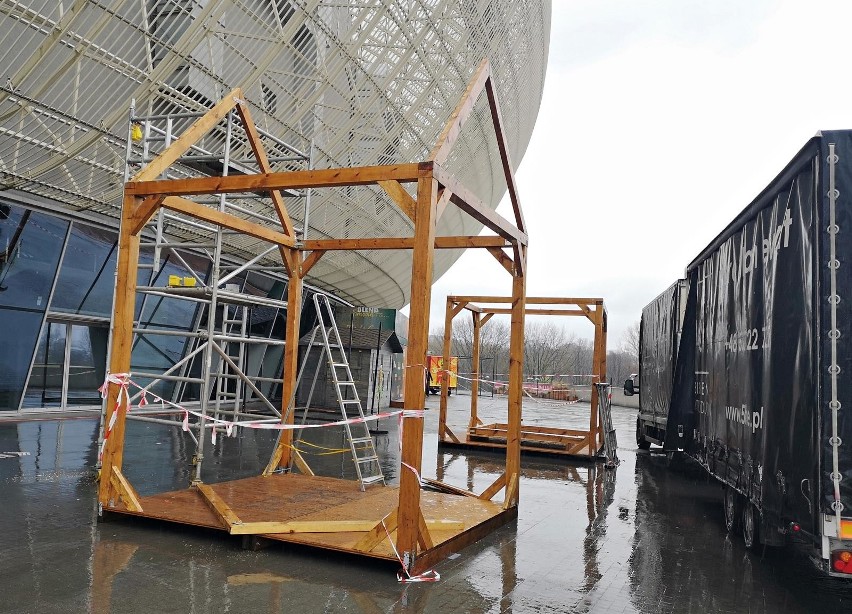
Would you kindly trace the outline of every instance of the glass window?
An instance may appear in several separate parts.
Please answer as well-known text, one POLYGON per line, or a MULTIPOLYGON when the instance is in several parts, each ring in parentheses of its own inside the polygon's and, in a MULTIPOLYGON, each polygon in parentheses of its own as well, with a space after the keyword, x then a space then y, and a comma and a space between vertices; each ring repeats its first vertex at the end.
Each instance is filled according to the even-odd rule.
POLYGON ((57 407, 61 405, 62 386, 64 367, 67 323, 47 322, 41 333, 38 343, 34 362, 23 404, 23 408, 57 407))
POLYGON ((117 254, 117 242, 115 233, 101 230, 77 223, 73 223, 68 243, 60 270, 51 310, 80 314, 109 317, 111 313, 117 254))
POLYGON ((70 349, 68 372, 67 405, 96 405, 100 403, 100 394, 97 389, 103 384, 105 377, 106 358, 109 329, 105 327, 72 324, 71 328, 70 349))
POLYGON ((69 223, 63 220, 40 213, 2 203, 0 207, 0 306, 26 308, 39 311, 45 311, 69 223))
POLYGON ((0 352, 0 411, 17 411, 27 374, 39 335, 39 331, 43 317, 41 313, 0 308, 0 344, 3 348, 0 352))

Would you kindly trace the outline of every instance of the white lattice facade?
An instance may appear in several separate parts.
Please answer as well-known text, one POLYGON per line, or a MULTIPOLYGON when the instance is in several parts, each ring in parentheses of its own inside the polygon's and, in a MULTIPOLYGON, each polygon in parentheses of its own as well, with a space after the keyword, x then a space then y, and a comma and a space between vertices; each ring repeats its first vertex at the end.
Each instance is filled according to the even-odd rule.
MULTIPOLYGON (((252 105, 256 124, 306 152, 313 146, 315 168, 381 164, 424 160, 479 62, 488 56, 498 89, 512 160, 517 164, 523 157, 539 108, 546 67, 550 25, 550 0, 0 0, 0 67, 0 190, 44 197, 71 212, 85 212, 117 220, 125 168, 129 105, 134 100, 138 114, 172 113, 207 109, 233 88, 241 86, 252 105)), ((409 300, 410 253, 343 253, 328 254, 315 266, 308 281, 360 304, 400 307, 409 300)), ((413 225, 380 190, 330 189, 314 194, 307 233, 311 239, 411 235, 413 225)), ((486 101, 480 100, 445 166, 491 207, 496 207, 506 190, 486 101)), ((477 234, 482 226, 450 207, 439 225, 438 234, 477 234)), ((443 274, 461 253, 445 251, 436 254, 435 275, 443 274)), ((289 198, 288 209, 297 226, 303 225, 304 199, 289 198)), ((255 246, 234 237, 228 248, 236 254, 249 255, 255 246)), ((198 230, 176 226, 168 230, 179 236, 196 237, 198 230)), ((272 217, 270 205, 260 200, 246 205, 272 217)), ((275 170, 286 170, 288 162, 279 161, 275 170)))

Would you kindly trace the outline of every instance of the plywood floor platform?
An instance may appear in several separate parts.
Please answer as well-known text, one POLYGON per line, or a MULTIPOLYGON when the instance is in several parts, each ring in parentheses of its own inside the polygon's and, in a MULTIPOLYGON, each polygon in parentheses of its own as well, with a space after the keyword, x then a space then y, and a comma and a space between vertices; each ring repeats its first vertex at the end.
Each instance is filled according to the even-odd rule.
MULTIPOLYGON (((243 522, 289 522, 359 520, 376 524, 398 506, 399 488, 392 486, 373 486, 362 492, 355 481, 296 474, 277 474, 265 477, 259 476, 209 485, 243 522)), ((420 573, 452 553, 476 541, 517 516, 517 507, 504 510, 501 505, 472 497, 426 491, 421 493, 421 510, 427 523, 434 520, 452 521, 463 524, 448 530, 429 528, 433 547, 418 554, 412 573, 420 573)), ((105 509, 110 512, 228 531, 196 488, 189 488, 140 498, 142 512, 129 511, 120 504, 105 509)), ((391 561, 398 561, 389 542, 386 538, 368 553, 354 546, 367 533, 358 531, 328 533, 286 533, 262 534, 262 538, 293 543, 391 561)))
MULTIPOLYGON (((521 451, 523 455, 556 457, 589 460, 605 460, 602 456, 589 456, 589 432, 580 430, 521 425, 521 451)), ((506 441, 507 425, 498 423, 469 428, 461 432, 456 441, 449 437, 439 441, 439 446, 471 450, 506 451, 506 441)))

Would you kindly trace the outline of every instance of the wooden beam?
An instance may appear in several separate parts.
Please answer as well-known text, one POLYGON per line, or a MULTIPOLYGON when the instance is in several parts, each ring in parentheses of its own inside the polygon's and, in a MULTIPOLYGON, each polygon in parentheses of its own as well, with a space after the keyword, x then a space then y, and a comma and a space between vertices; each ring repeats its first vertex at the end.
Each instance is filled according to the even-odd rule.
POLYGON ((147 182, 157 177, 168 168, 194 145, 203 136, 226 116, 241 100, 243 96, 241 89, 237 88, 228 94, 206 113, 198 119, 171 144, 153 160, 129 180, 133 182, 147 182))
POLYGON ((403 237, 397 238, 391 237, 389 238, 364 238, 342 239, 330 239, 308 240, 303 243, 303 250, 310 250, 331 251, 340 250, 381 250, 404 249, 413 249, 415 241, 413 237, 403 237))
POLYGON ((527 235, 482 202, 479 198, 452 175, 436 164, 433 169, 434 176, 445 188, 451 190, 453 194, 450 199, 457 207, 499 235, 512 242, 526 245, 528 240, 527 235))
POLYGON ((125 506, 130 511, 139 512, 143 511, 139 495, 122 473, 117 467, 113 466, 111 475, 112 485, 116 491, 118 496, 125 506))
POLYGON ((489 61, 485 58, 480 63, 476 71, 469 81, 467 86, 458 103, 438 138, 430 154, 429 159, 440 164, 446 161, 462 128, 468 119, 478 98, 491 74, 489 61))
POLYGON ((154 214, 162 204, 165 197, 161 195, 159 196, 151 196, 146 198, 135 207, 131 217, 131 223, 130 234, 135 235, 139 234, 154 214))
MULTIPOLYGON (((285 343, 282 380, 282 397, 281 420, 282 424, 295 424, 295 410, 296 382, 298 366, 298 344, 300 328, 303 287, 303 279, 298 273, 302 268, 302 253, 298 250, 292 250, 293 269, 296 273, 289 278, 287 289, 287 310, 285 328, 285 343)), ((281 431, 278 442, 271 459, 265 470, 263 475, 269 475, 278 469, 290 467, 292 459, 292 452, 293 430, 286 429, 281 431)))
POLYGON ((491 313, 483 313, 481 319, 480 326, 484 326, 493 316, 495 314, 491 313))
POLYGON ((235 525, 243 524, 242 522, 225 501, 219 497, 217 493, 208 485, 199 482, 193 484, 208 506, 214 513, 225 528, 230 531, 235 525))
MULTIPOLYGON (((452 351, 452 338, 453 320, 456 314, 460 312, 464 307, 464 303, 456 305, 447 300, 445 314, 445 322, 442 349, 442 366, 446 369, 450 369, 450 359, 452 351)), ((442 441, 446 438, 447 427, 448 405, 449 390, 448 386, 449 382, 449 378, 445 373, 441 378, 441 384, 439 408, 438 440, 442 441)))
POLYGON ((464 301, 452 306, 448 301, 448 308, 450 311, 451 319, 453 319, 463 310, 468 307, 468 302, 464 301))
POLYGON ((492 254, 495 258, 503 267, 510 275, 514 273, 514 262, 502 249, 496 248, 487 248, 487 251, 492 254))
POLYGON ((262 173, 247 175, 234 175, 223 177, 208 177, 151 181, 131 181, 126 184, 127 192, 136 196, 159 195, 187 195, 256 192, 262 192, 272 190, 352 186, 377 184, 380 180, 395 180, 403 183, 416 181, 422 177, 432 176, 432 165, 428 162, 393 165, 305 170, 273 173, 262 173))
MULTIPOLYGON (((404 388, 404 408, 408 410, 423 410, 425 406, 425 374, 423 370, 427 356, 434 252, 437 183, 431 176, 418 181, 415 233, 415 243, 412 255, 412 264, 408 344, 404 388)), ((420 483, 417 475, 404 465, 400 470, 399 505, 397 541, 397 550, 401 557, 408 557, 412 563, 416 557, 418 542, 418 521, 420 510, 420 483)), ((403 417, 401 462, 419 472, 422 468, 422 455, 424 419, 420 417, 403 417)))
MULTIPOLYGON (((130 233, 132 213, 138 205, 138 199, 125 193, 121 212, 122 218, 118 246, 118 256, 112 326, 112 341, 109 366, 109 372, 114 374, 129 373, 132 344, 140 238, 130 233)), ((121 394, 122 387, 115 383, 109 383, 105 405, 106 409, 101 427, 107 436, 104 446, 98 494, 98 501, 102 507, 109 507, 117 494, 111 478, 113 469, 122 470, 124 442, 125 418, 128 402, 127 395, 121 394), (106 429, 115 420, 111 431, 106 429), (123 403, 117 408, 119 398, 123 403)))
POLYGON ((397 180, 383 180, 377 182, 378 184, 398 207, 413 221, 415 220, 415 212, 416 204, 414 199, 397 180))
POLYGON ((314 476, 315 474, 301 453, 297 448, 292 448, 292 452, 293 460, 300 471, 304 475, 314 476))
POLYGON ((474 498, 478 498, 476 494, 449 484, 447 484, 436 479, 424 478, 422 482, 439 491, 457 495, 470 497, 474 498))
POLYGON ((365 552, 370 552, 398 528, 398 509, 396 509, 387 517, 380 521, 363 537, 353 546, 353 549, 365 552))
POLYGON ((443 236, 435 238, 435 249, 442 249, 469 248, 499 248, 510 247, 511 243, 502 237, 486 236, 443 236))
MULTIPOLYGON (((554 297, 528 297, 525 302, 532 305, 598 305, 603 304, 603 299, 599 298, 576 298, 554 297)), ((478 296, 450 295, 447 299, 456 302, 466 301, 473 303, 513 303, 512 296, 478 296)))
POLYGON ((302 268, 301 275, 303 277, 307 276, 310 270, 319 260, 326 252, 322 250, 314 250, 305 258, 302 264, 302 268))
POLYGON ((510 508, 517 499, 518 474, 513 474, 509 480, 506 490, 506 495, 504 499, 503 509, 506 510, 510 508))
MULTIPOLYGON (((289 534, 308 533, 370 532, 377 524, 375 520, 306 520, 308 521, 267 522, 261 521, 236 524, 231 527, 230 533, 234 535, 289 534)), ((424 520, 424 526, 435 530, 450 531, 462 531, 465 527, 465 522, 450 520, 424 520)))
POLYGON ((452 192, 449 189, 443 188, 439 190, 439 195, 437 204, 437 208, 436 221, 441 219, 446 208, 449 203, 452 196, 452 192))
MULTIPOLYGON (((528 315, 570 316, 586 316, 587 314, 581 310, 576 310, 542 309, 529 308, 524 311, 528 315)), ((500 314, 504 315, 512 312, 511 308, 490 308, 486 307, 481 310, 485 313, 496 314, 500 314)))
POLYGON ((423 515, 422 511, 420 509, 418 523, 418 544, 422 550, 428 550, 434 548, 434 543, 431 537, 428 524, 423 515))
POLYGON ((469 425, 474 425, 478 420, 478 404, 479 382, 480 375, 479 371, 480 361, 480 357, 481 319, 482 315, 478 312, 471 312, 473 328, 472 335, 471 379, 471 391, 470 414, 469 425))
MULTIPOLYGON (((307 251, 364 250, 380 250, 413 249, 415 241, 413 237, 374 237, 372 238, 329 239, 307 240, 302 245, 303 249, 307 251)), ((508 247, 512 245, 501 237, 479 236, 454 236, 450 237, 435 237, 434 249, 496 248, 508 247)))
MULTIPOLYGON (((255 124, 251 116, 250 110, 246 102, 242 100, 237 105, 237 111, 241 119, 252 150, 257 160, 260 171, 267 174, 272 170, 255 124)), ((295 237, 295 232, 280 190, 270 190, 270 196, 282 227, 288 236, 295 237)))
POLYGON ((451 429, 450 427, 445 424, 445 433, 450 439, 456 443, 460 443, 460 440, 458 438, 451 429))
POLYGON ((490 78, 484 83, 489 103, 494 130, 508 191, 512 205, 517 228, 523 232, 527 230, 518 194, 517 186, 514 175, 514 171, 507 145, 505 132, 502 121, 502 114, 494 85, 494 78, 490 78))
POLYGON ((481 494, 479 495, 479 499, 489 501, 502 489, 506 486, 506 473, 504 472, 481 494))
POLYGON ((162 207, 200 219, 277 245, 291 247, 295 244, 295 240, 281 232, 266 227, 208 207, 184 198, 169 196, 163 200, 162 207))
MULTIPOLYGON (((508 386, 508 431, 506 441, 506 473, 510 475, 515 474, 520 475, 520 435, 522 420, 523 388, 524 329, 526 305, 526 276, 517 273, 513 278, 512 291, 512 308, 510 334, 510 348, 508 386)), ((518 499, 518 488, 513 495, 505 499, 512 505, 517 505, 518 499)), ((525 251, 521 251, 521 259, 525 258, 525 251)))

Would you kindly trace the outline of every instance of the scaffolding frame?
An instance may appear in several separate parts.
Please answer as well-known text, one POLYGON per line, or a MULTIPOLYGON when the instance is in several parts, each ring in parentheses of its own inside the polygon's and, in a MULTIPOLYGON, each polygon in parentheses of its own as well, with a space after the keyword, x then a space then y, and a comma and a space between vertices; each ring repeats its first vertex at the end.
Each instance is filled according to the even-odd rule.
MULTIPOLYGON (((400 485, 393 509, 372 528, 345 545, 328 545, 319 537, 311 537, 313 545, 400 561, 407 572, 416 573, 517 516, 520 467, 520 420, 522 400, 523 331, 526 291, 527 234, 489 63, 483 59, 426 161, 392 165, 271 172, 242 93, 235 89, 196 122, 125 184, 109 373, 127 373, 130 363, 140 231, 163 209, 189 216, 197 222, 250 236, 276 247, 289 277, 282 385, 283 404, 293 398, 298 358, 299 325, 304 277, 326 252, 336 250, 412 250, 411 304, 408 349, 405 366, 404 409, 400 417, 402 428, 400 485), (509 408, 509 428, 505 472, 479 496, 463 497, 462 505, 479 510, 469 525, 434 540, 421 505, 421 479, 425 393, 425 372, 434 249, 486 248, 512 277, 509 408), (414 236, 299 240, 283 202, 282 191, 377 184, 414 223, 414 236), (443 167, 476 101, 485 92, 514 215, 513 223, 493 211, 443 167), (232 113, 236 110, 255 153, 260 172, 240 175, 158 179, 207 132, 232 113), (269 193, 281 228, 271 228, 224 209, 225 195, 269 193), (495 236, 436 236, 436 223, 450 203, 490 229, 495 236), (396 532, 393 555, 376 553, 376 548, 396 532), (201 195, 219 196, 217 209, 186 198, 201 195), (505 489, 503 506, 482 507, 505 489), (416 184, 416 196, 411 196, 403 184, 416 184)), ((98 500, 102 510, 144 515, 141 500, 121 472, 128 399, 122 396, 120 383, 109 381, 104 425, 113 425, 104 447, 98 500)), ((293 429, 284 429, 267 468, 258 478, 269 488, 291 463, 293 429)), ((249 532, 230 506, 209 487, 197 482, 197 489, 228 532, 249 532)), ((291 525, 258 532, 283 541, 297 541, 291 525)), ((322 529, 349 534, 353 530, 325 520, 322 529)), ((286 427, 294 427, 294 413, 282 406, 281 419, 286 427)), ((327 478, 298 476, 318 483, 327 478)), ((159 518, 176 521, 173 511, 159 518)), ((268 505, 281 508, 281 500, 268 505)))
MULTIPOLYGON (((217 224, 199 223, 192 212, 159 207, 142 229, 150 239, 139 240, 139 250, 150 252, 151 264, 139 264, 138 269, 150 269, 147 285, 135 285, 142 298, 140 320, 151 297, 188 301, 198 306, 190 330, 135 324, 132 330, 135 340, 160 336, 183 338, 187 346, 181 359, 162 372, 135 371, 136 376, 150 381, 130 397, 131 403, 145 397, 160 382, 174 382, 170 406, 128 415, 127 420, 182 426, 181 422, 159 416, 179 414, 176 404, 182 401, 187 384, 199 385, 199 400, 188 405, 197 406, 203 416, 276 422, 282 414, 269 397, 281 379, 264 375, 264 365, 269 347, 284 347, 284 341, 249 334, 249 309, 259 306, 274 309, 272 324, 288 303, 284 300, 245 293, 249 270, 261 273, 272 279, 282 278, 276 267, 264 259, 279 246, 266 247, 253 256, 241 259, 224 251, 225 234, 239 232, 217 224), (190 275, 163 286, 153 285, 164 264, 166 253, 176 259, 190 275), (205 255, 210 264, 207 275, 200 275, 181 254, 181 250, 205 255), (170 237, 169 226, 206 232, 210 238, 195 241, 170 237), (189 369, 200 359, 200 374, 192 376, 189 369), (251 348, 257 348, 250 360, 257 365, 256 374, 249 367, 251 348), (246 272, 242 286, 230 282, 246 272), (197 330, 206 313, 206 330, 197 330)), ((210 121, 211 112, 138 115, 131 102, 125 164, 126 182, 152 177, 149 165, 158 163, 176 147, 182 150, 161 173, 164 178, 174 180, 205 176, 199 165, 220 166, 223 178, 233 170, 243 175, 254 165, 260 173, 270 169, 271 162, 286 162, 288 167, 311 169, 313 146, 308 154, 251 124, 251 114, 243 101, 228 110, 211 113, 219 120, 203 132, 217 132, 206 147, 200 146, 194 128, 204 121, 210 121), (244 148, 247 141, 256 159, 232 159, 233 151, 244 148), (291 152, 288 156, 266 156, 264 142, 276 150, 291 152), (181 124, 192 125, 180 136, 177 129, 181 124)), ((243 215, 247 219, 266 224, 279 222, 250 207, 260 199, 248 194, 246 205, 233 202, 244 195, 217 194, 206 201, 217 212, 243 215)), ((204 457, 205 429, 214 427, 203 420, 187 423, 196 448, 193 458, 195 482, 200 482, 204 457)), ((310 206, 310 190, 287 190, 287 196, 304 199, 306 212, 310 206)))
MULTIPOLYGON (((597 458, 604 440, 604 433, 598 417, 599 393, 597 384, 606 382, 606 355, 607 313, 603 298, 533 297, 526 297, 526 315, 537 315, 563 317, 586 317, 594 326, 591 394, 588 430, 525 425, 521 424, 521 450, 526 452, 597 458)), ((453 321, 463 310, 471 313, 473 325, 470 419, 464 438, 458 437, 447 424, 448 404, 448 378, 442 378, 438 435, 439 445, 501 449, 508 444, 501 442, 508 437, 509 425, 501 423, 485 425, 478 416, 480 330, 494 315, 513 313, 506 305, 513 303, 513 297, 499 296, 447 296, 446 303, 443 349, 443 364, 447 364, 452 353, 452 339, 453 321)))

